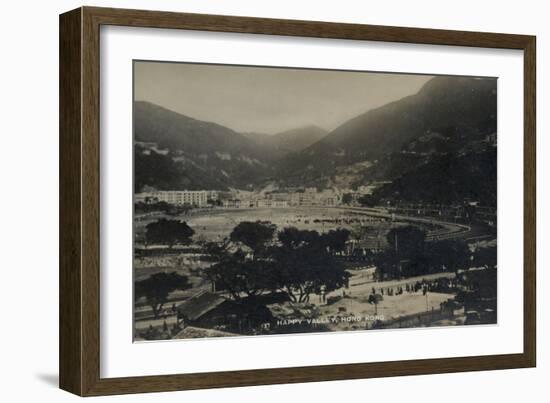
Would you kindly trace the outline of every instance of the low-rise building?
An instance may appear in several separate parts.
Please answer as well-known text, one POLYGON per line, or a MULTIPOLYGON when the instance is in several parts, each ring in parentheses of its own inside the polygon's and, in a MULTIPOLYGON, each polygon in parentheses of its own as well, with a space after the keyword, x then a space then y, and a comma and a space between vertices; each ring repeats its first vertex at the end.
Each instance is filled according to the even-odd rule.
POLYGON ((272 318, 270 311, 264 306, 259 306, 243 303, 238 303, 231 299, 224 297, 219 294, 206 291, 201 291, 177 306, 177 323, 181 328, 185 328, 189 326, 205 329, 211 329, 242 334, 248 333, 262 323, 270 322, 272 318))
POLYGON ((174 190, 170 191, 156 191, 139 193, 135 195, 135 201, 140 203, 140 201, 149 203, 154 202, 164 202, 175 205, 186 205, 202 207, 207 205, 207 191, 187 191, 189 190, 179 191, 174 190))

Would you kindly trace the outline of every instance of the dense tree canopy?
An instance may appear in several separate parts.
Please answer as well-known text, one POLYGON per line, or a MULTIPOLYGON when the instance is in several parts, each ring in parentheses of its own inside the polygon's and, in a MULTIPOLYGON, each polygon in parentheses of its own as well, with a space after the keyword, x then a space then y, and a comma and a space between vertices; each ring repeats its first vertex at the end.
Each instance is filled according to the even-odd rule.
POLYGON ((140 202, 142 201, 134 203, 134 210, 136 214, 154 212, 161 212, 173 216, 177 215, 186 214, 192 210, 192 206, 188 205, 178 205, 170 204, 166 202, 162 201, 156 202, 140 202))
POLYGON ((344 251, 347 242, 350 236, 351 232, 346 229, 340 228, 335 230, 331 230, 326 233, 321 235, 321 239, 326 245, 331 252, 340 252, 344 251))
POLYGON ((257 255, 252 259, 247 258, 247 255, 240 249, 233 251, 229 242, 219 246, 216 242, 209 242, 204 247, 205 253, 211 257, 214 261, 212 265, 206 268, 204 272, 207 278, 215 284, 217 289, 224 290, 230 293, 234 300, 239 300, 244 297, 253 297, 271 289, 271 262, 264 260, 260 260, 257 255))
POLYGON ((394 278, 409 277, 445 271, 455 271, 469 267, 470 261, 470 253, 466 242, 459 239, 425 242, 425 230, 412 226, 394 228, 388 232, 387 237, 389 247, 383 252, 377 255, 374 260, 377 267, 377 274, 379 278, 394 278))
POLYGON ((350 204, 352 201, 353 200, 352 195, 351 193, 344 193, 342 197, 342 203, 345 204, 350 204))
POLYGON ((144 297, 146 298, 147 302, 151 307, 155 318, 157 318, 168 298, 169 294, 176 290, 184 290, 191 287, 187 276, 179 274, 175 272, 168 273, 160 272, 152 275, 148 278, 135 283, 135 294, 137 298, 144 297))
POLYGON ((272 240, 277 227, 271 223, 256 221, 258 222, 252 222, 242 221, 233 230, 230 235, 230 240, 234 242, 239 242, 247 246, 252 249, 255 254, 264 250, 266 246, 266 244, 272 240))
POLYGON ((236 301, 246 297, 254 297, 264 292, 281 291, 287 294, 293 302, 307 302, 311 293, 328 292, 344 285, 349 276, 341 264, 333 256, 332 252, 342 250, 350 233, 346 230, 336 230, 323 235, 315 231, 299 230, 293 227, 286 228, 277 234, 278 243, 271 245, 273 233, 269 230, 274 227, 267 223, 242 226, 242 222, 232 233, 231 240, 248 246, 255 251, 263 251, 250 256, 238 248, 234 250, 229 242, 223 245, 209 243, 205 245, 205 252, 214 259, 215 263, 204 271, 206 276, 220 288, 228 291, 236 301), (243 232, 243 228, 254 228, 251 232, 264 235, 250 239, 248 230, 243 232), (237 236, 232 234, 246 234, 237 236))
POLYGON ((308 302, 311 293, 318 293, 322 291, 329 292, 346 284, 349 276, 340 262, 334 259, 330 252, 331 246, 335 250, 342 248, 349 235, 348 231, 321 235, 315 231, 299 230, 295 228, 287 228, 278 234, 280 245, 272 249, 273 279, 276 288, 287 293, 291 300, 297 302, 308 302))
POLYGON ((430 258, 430 263, 437 268, 447 271, 455 271, 467 268, 470 262, 470 253, 467 244, 464 240, 458 239, 456 240, 446 240, 428 243, 426 249, 427 254, 430 258))
POLYGON ((146 239, 148 243, 166 244, 170 247, 176 244, 190 244, 191 238, 194 234, 194 230, 188 226, 186 222, 175 220, 169 220, 162 218, 155 222, 149 223, 146 227, 146 239))
POLYGON ((496 246, 490 246, 492 247, 477 248, 473 255, 473 264, 476 266, 482 266, 495 267, 497 264, 497 250, 496 246))
POLYGON ((358 200, 359 203, 363 206, 368 207, 372 207, 376 206, 379 202, 379 199, 375 197, 372 195, 362 195, 358 200))
POLYGON ((319 239, 319 235, 316 231, 300 230, 295 227, 288 227, 280 231, 277 236, 279 241, 283 247, 288 248, 296 248, 301 246, 305 244, 311 243, 319 239))
POLYGON ((411 225, 393 228, 386 234, 387 241, 390 246, 397 254, 399 256, 404 259, 409 259, 421 253, 424 249, 426 235, 426 231, 418 227, 411 225))

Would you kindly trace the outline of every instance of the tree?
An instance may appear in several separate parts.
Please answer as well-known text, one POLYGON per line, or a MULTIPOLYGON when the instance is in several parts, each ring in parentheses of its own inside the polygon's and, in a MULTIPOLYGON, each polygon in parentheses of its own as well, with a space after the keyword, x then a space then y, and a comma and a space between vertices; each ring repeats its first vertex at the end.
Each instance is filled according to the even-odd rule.
POLYGON ((410 259, 415 257, 423 252, 425 243, 426 231, 415 226, 411 225, 407 225, 407 226, 392 228, 386 236, 387 241, 389 245, 396 253, 399 256, 403 259, 410 259))
POLYGON ((234 242, 239 242, 251 248, 255 255, 265 249, 267 243, 272 240, 277 226, 268 222, 259 222, 261 221, 252 222, 242 221, 233 230, 230 235, 230 240, 234 242))
POLYGON ((324 242, 331 252, 342 252, 345 248, 348 240, 350 236, 350 231, 346 229, 341 229, 331 230, 321 236, 322 241, 324 242))
POLYGON ((286 228, 277 235, 281 244, 270 249, 271 265, 271 279, 277 289, 287 293, 290 299, 295 302, 308 302, 311 293, 319 293, 323 287, 326 293, 341 287, 347 283, 349 276, 340 262, 336 261, 328 251, 330 243, 334 243, 336 238, 340 243, 343 234, 334 235, 334 239, 321 235, 315 231, 299 230, 295 228, 286 228))
POLYGON ((478 247, 475 251, 473 255, 473 264, 476 266, 482 266, 495 267, 497 264, 497 249, 494 245, 489 247, 478 247))
POLYGON ((303 245, 314 242, 319 240, 319 233, 315 231, 305 230, 300 230, 295 227, 286 227, 276 235, 279 241, 284 247, 288 249, 297 248, 303 245))
POLYGON ((365 239, 368 236, 369 232, 369 226, 360 224, 355 226, 354 226, 350 234, 350 237, 355 240, 358 241, 365 239))
POLYGON ((383 252, 375 256, 374 260, 377 268, 377 275, 378 279, 408 277, 423 274, 428 271, 428 265, 424 251, 425 249, 425 239, 426 233, 424 230, 412 225, 393 228, 387 233, 386 237, 389 247, 383 252))
POLYGON ((146 279, 139 281, 135 283, 135 294, 137 298, 145 297, 147 302, 151 307, 155 318, 158 318, 164 304, 167 302, 169 294, 176 290, 184 290, 191 287, 187 276, 179 274, 175 272, 168 273, 160 272, 152 275, 146 279))
POLYGON ((278 239, 282 245, 288 248, 294 248, 308 244, 316 244, 320 247, 325 247, 331 252, 340 252, 344 250, 351 233, 346 229, 341 229, 331 230, 324 234, 320 234, 316 231, 312 230, 300 230, 294 227, 287 227, 278 233, 278 239))
POLYGON ((226 290, 236 301, 248 296, 249 301, 260 294, 271 291, 281 291, 287 294, 293 302, 307 302, 311 293, 320 292, 323 287, 326 293, 343 286, 348 281, 349 275, 344 269, 343 265, 334 259, 329 250, 343 246, 349 233, 335 231, 328 237, 315 231, 299 230, 293 227, 284 229, 278 233, 279 245, 268 245, 272 238, 269 231, 242 231, 242 225, 239 231, 234 230, 232 234, 248 234, 244 237, 234 235, 232 238, 258 251, 251 257, 240 249, 232 251, 229 241, 223 244, 207 243, 203 249, 215 262, 204 271, 207 278, 215 283, 217 288, 226 290), (262 243, 248 237, 249 232, 264 234, 262 243))
POLYGON ((358 200, 359 203, 363 206, 368 207, 372 207, 376 206, 379 202, 378 198, 372 195, 362 195, 358 200))
POLYGON ((345 204, 351 204, 352 200, 353 200, 352 195, 351 193, 344 193, 342 197, 342 203, 345 204))
POLYGON ((379 281, 389 278, 397 278, 401 277, 401 270, 400 259, 396 252, 392 249, 387 249, 382 252, 375 255, 373 260, 376 267, 376 276, 379 281))
POLYGON ((389 248, 375 257, 375 263, 377 267, 377 274, 379 278, 390 278, 409 277, 444 271, 456 271, 460 269, 468 268, 469 264, 470 253, 466 242, 460 239, 429 242, 424 242, 425 232, 413 226, 392 229, 388 234, 389 248))
POLYGON ((440 271, 443 269, 450 271, 456 271, 460 269, 468 269, 470 262, 470 252, 467 243, 463 240, 458 239, 456 240, 446 240, 429 243, 426 248, 426 254, 433 271, 440 271))
POLYGON ((461 291, 457 294, 456 301, 464 303, 465 310, 474 310, 481 311, 488 308, 493 310, 496 315, 497 303, 497 269, 495 267, 478 270, 467 270, 457 274, 457 278, 460 285, 461 291))
POLYGON ((163 212, 167 212, 171 209, 171 205, 166 202, 162 201, 157 202, 156 200, 149 200, 145 202, 140 201, 135 203, 135 212, 138 213, 154 212, 156 211, 163 212))
POLYGON ((189 244, 194 233, 194 230, 188 226, 186 222, 182 222, 177 220, 169 220, 162 218, 155 222, 149 223, 146 227, 146 238, 148 243, 152 243, 167 244, 170 248, 176 244, 189 244))
POLYGON ((261 259, 257 256, 253 259, 248 259, 242 250, 230 251, 228 242, 221 245, 211 242, 204 245, 204 251, 214 260, 213 264, 204 270, 205 277, 213 282, 218 290, 224 290, 228 292, 234 300, 238 301, 242 299, 243 295, 247 297, 254 297, 271 288, 272 281, 271 276, 271 264, 269 260, 261 259))

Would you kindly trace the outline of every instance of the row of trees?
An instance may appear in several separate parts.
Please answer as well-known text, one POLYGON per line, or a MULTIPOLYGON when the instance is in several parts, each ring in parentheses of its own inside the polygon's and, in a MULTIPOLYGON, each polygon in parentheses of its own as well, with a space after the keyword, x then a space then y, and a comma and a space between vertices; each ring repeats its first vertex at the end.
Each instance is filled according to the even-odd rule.
MULTIPOLYGON (((136 299, 145 298, 147 304, 151 307, 154 317, 158 318, 171 293, 177 290, 184 290, 192 287, 188 277, 174 272, 167 273, 163 272, 153 274, 147 278, 136 282, 134 290, 136 299)), ((170 248, 178 244, 189 245, 195 232, 186 222, 161 218, 155 222, 147 223, 145 234, 145 240, 147 244, 161 244, 166 245, 170 248)))
MULTIPOLYGON (((374 256, 373 260, 377 268, 378 278, 396 278, 416 276, 444 271, 454 271, 467 268, 472 264, 478 263, 472 261, 472 255, 466 242, 461 239, 454 239, 430 242, 426 242, 426 231, 415 226, 410 225, 391 229, 386 236, 389 247, 383 252, 374 256)), ((479 254, 484 263, 491 261, 490 253, 479 254)))
POLYGON ((286 228, 276 233, 276 226, 270 223, 260 222, 242 222, 235 227, 227 241, 223 244, 205 243, 205 252, 214 258, 215 263, 205 270, 206 277, 215 283, 217 287, 228 291, 235 300, 246 298, 251 299, 267 292, 284 292, 293 302, 308 302, 312 293, 328 292, 341 287, 345 284, 349 276, 340 262, 334 258, 334 253, 343 250, 349 235, 349 231, 342 229, 330 231, 321 235, 316 231, 300 230, 294 227, 286 228))
POLYGON ((134 204, 134 209, 135 213, 140 214, 146 213, 157 212, 163 213, 174 216, 178 215, 187 214, 194 208, 189 205, 176 205, 168 203, 164 201, 146 202, 139 201, 134 204))
MULTIPOLYGON (((345 229, 337 229, 321 234, 316 231, 305 230, 289 227, 277 232, 277 227, 271 222, 240 222, 223 243, 208 242, 203 245, 204 252, 213 260, 213 264, 204 270, 204 275, 220 289, 226 291, 237 301, 247 298, 251 300, 263 294, 271 292, 284 292, 293 302, 308 302, 312 293, 330 292, 345 285, 349 277, 342 263, 335 255, 345 249, 351 233, 345 229)), ((371 256, 372 262, 377 268, 377 278, 384 279, 410 277, 447 270, 454 271, 474 265, 496 266, 496 252, 494 248, 478 249, 473 256, 464 240, 448 240, 436 242, 426 242, 426 233, 423 229, 410 225, 391 229, 386 236, 389 247, 383 252, 371 256)), ((145 297, 157 318, 170 293, 176 290, 190 288, 188 277, 173 273, 158 273, 136 283, 136 297, 145 297)), ((146 226, 147 242, 172 245, 189 243, 194 232, 185 222, 162 219, 146 226)))
MULTIPOLYGON (((295 228, 287 228, 277 233, 276 226, 268 222, 242 222, 235 227, 226 241, 221 244, 210 242, 204 244, 205 253, 216 262, 205 270, 205 276, 219 288, 228 291, 234 300, 239 301, 246 297, 250 301, 264 293, 277 291, 286 293, 293 302, 307 302, 311 293, 323 291, 329 292, 344 285, 349 276, 340 263, 334 259, 334 253, 344 250, 350 231, 340 229, 321 234, 315 231, 299 230, 295 228)), ((191 287, 188 277, 175 272, 167 273, 161 272, 136 282, 135 289, 136 298, 144 298, 151 307, 155 318, 159 317, 171 293, 177 290, 184 290, 191 287)), ((188 244, 194 232, 185 222, 161 219, 156 222, 148 224, 146 228, 146 237, 148 242, 166 244, 171 247, 176 244, 188 244)))

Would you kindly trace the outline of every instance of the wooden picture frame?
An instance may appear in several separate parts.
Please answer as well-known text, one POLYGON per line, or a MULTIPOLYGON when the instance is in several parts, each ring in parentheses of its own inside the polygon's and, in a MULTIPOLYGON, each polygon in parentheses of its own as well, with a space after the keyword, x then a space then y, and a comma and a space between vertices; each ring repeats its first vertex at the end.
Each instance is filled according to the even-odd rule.
POLYGON ((78 395, 86 396, 290 383, 426 374, 532 367, 536 365, 536 293, 535 281, 536 229, 535 117, 536 107, 536 48, 534 36, 320 22, 287 20, 87 7, 82 7, 60 15, 60 346, 60 388, 78 395), (99 119, 100 29, 102 25, 160 28, 327 38, 524 50, 524 56, 524 263, 523 271, 524 337, 524 353, 498 355, 283 368, 116 378, 100 378, 100 314, 99 299, 100 283, 99 270, 100 224, 99 119))

